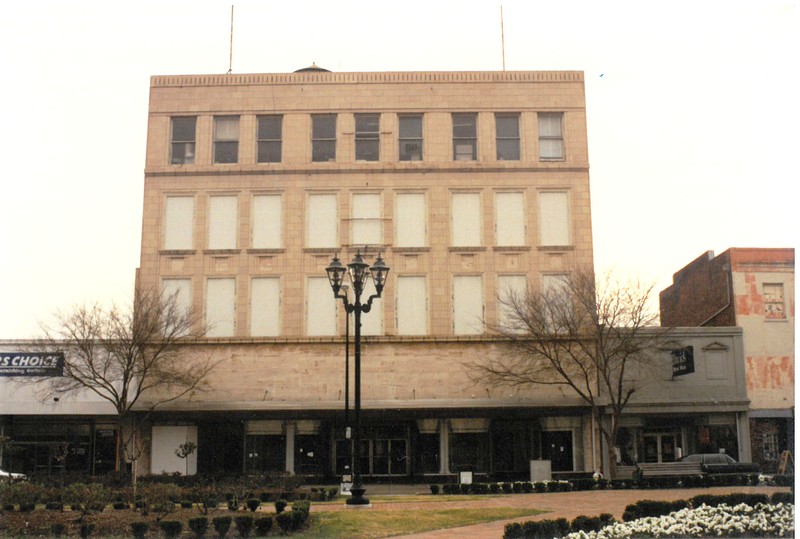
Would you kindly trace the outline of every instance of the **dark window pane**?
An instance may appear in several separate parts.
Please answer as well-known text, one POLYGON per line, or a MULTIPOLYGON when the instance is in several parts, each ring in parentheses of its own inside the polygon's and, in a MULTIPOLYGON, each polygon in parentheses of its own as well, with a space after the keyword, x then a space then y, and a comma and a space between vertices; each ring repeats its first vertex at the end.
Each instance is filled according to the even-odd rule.
POLYGON ((237 163, 238 159, 238 142, 216 142, 214 151, 215 163, 229 164, 230 163, 237 163))
POLYGON ((258 144, 258 162, 263 163, 277 163, 281 161, 281 154, 282 144, 280 140, 276 141, 260 141, 258 144))
POLYGON ((312 139, 336 139, 336 115, 315 115, 312 117, 313 125, 312 130, 313 128, 312 139))
POLYGON ((453 138, 476 138, 476 114, 453 114, 453 138))
POLYGON ((373 134, 377 136, 379 129, 379 122, 380 114, 356 114, 356 136, 362 136, 366 134, 373 134))
POLYGON ((513 116, 496 116, 496 133, 499 138, 519 138, 519 117, 515 115, 513 116))
POLYGON ((172 151, 171 164, 194 164, 195 143, 172 143, 172 151))
POLYGON ((519 139, 497 139, 497 160, 519 160, 520 156, 519 139))
POLYGON ((422 138, 422 116, 404 116, 399 118, 399 138, 422 138))
POLYGON ((356 160, 375 161, 379 160, 379 141, 375 140, 356 140, 356 160))
POLYGON ((335 160, 336 152, 336 140, 319 140, 313 141, 312 156, 312 160, 316 162, 333 161, 335 160))
POLYGON ((185 117, 181 118, 172 118, 172 142, 182 142, 195 141, 195 135, 196 117, 185 117))
POLYGON ((422 160, 422 139, 418 140, 400 140, 400 155, 399 157, 401 161, 418 161, 422 160))
POLYGON ((260 116, 258 119, 258 140, 274 140, 281 139, 282 135, 282 116, 260 116))
POLYGON ((477 156, 477 152, 476 141, 472 140, 463 139, 459 140, 454 140, 454 160, 476 160, 477 156))

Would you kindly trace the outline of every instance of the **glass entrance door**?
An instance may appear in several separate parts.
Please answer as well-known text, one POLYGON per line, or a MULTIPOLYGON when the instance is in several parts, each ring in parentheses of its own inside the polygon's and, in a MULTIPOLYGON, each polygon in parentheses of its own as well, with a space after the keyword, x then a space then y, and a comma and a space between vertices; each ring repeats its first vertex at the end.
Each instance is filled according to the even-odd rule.
POLYGON ((678 433, 671 432, 669 433, 647 433, 643 435, 644 457, 644 463, 674 462, 677 456, 676 450, 678 437, 678 433))

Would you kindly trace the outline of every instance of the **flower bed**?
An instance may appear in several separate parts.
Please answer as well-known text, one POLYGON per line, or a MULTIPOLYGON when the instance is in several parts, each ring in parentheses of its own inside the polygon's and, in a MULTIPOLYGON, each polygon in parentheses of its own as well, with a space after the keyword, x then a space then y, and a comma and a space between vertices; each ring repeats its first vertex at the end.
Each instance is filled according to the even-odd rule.
POLYGON ((734 506, 724 505, 713 507, 705 505, 695 508, 687 508, 659 517, 646 517, 628 522, 614 523, 596 532, 578 532, 567 535, 566 539, 619 539, 653 537, 794 537, 794 505, 781 503, 775 504, 766 504, 760 503, 753 507, 743 504, 734 506))

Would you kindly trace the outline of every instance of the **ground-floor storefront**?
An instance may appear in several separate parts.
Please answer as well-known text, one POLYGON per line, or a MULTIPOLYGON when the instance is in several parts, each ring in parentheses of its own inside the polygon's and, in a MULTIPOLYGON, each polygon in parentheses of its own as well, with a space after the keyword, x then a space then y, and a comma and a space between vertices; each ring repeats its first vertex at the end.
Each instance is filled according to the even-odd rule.
MULTIPOLYGON (((793 409, 784 409, 782 410, 759 410, 751 411, 750 418, 751 442, 753 461, 759 464, 765 473, 776 473, 780 471, 782 458, 786 451, 794 456, 794 418, 793 409)), ((783 472, 790 472, 794 469, 786 467, 783 472)))

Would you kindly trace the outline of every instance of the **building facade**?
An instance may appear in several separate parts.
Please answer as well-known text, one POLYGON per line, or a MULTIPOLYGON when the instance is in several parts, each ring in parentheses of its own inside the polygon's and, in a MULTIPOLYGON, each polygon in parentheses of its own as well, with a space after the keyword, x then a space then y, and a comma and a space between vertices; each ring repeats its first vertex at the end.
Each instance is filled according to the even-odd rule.
POLYGON ((750 401, 750 424, 753 459, 766 471, 775 472, 779 466, 779 459, 783 451, 794 451, 794 326, 795 322, 794 285, 794 250, 771 248, 731 248, 716 256, 710 251, 700 256, 674 275, 673 284, 659 294, 662 325, 709 326, 738 326, 743 328, 748 393, 750 401))

